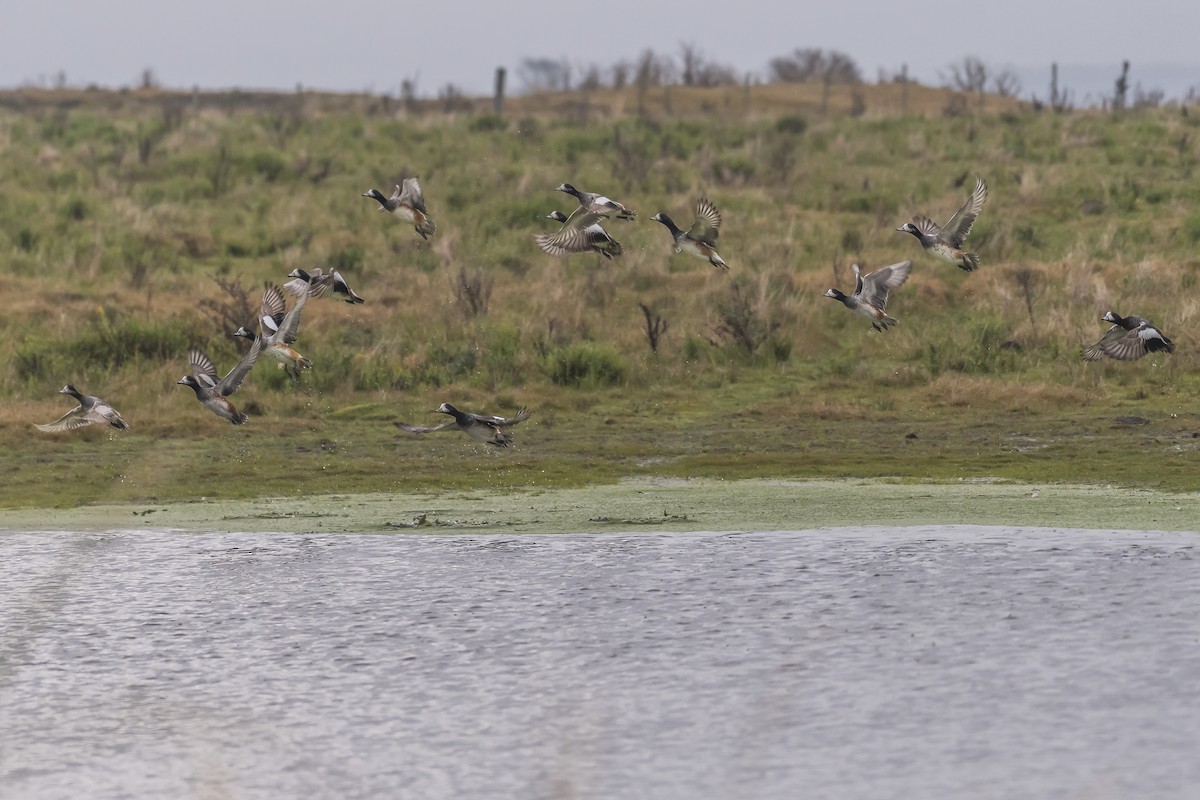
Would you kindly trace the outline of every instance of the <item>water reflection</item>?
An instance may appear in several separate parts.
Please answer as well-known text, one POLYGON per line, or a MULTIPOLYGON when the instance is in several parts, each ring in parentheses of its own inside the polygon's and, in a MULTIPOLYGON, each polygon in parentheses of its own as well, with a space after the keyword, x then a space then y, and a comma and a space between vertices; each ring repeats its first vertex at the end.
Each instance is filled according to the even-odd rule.
POLYGON ((550 536, 207 534, 152 532, 0 534, 5 575, 0 604, 0 798, 287 797, 324 798, 795 798, 1192 797, 1200 775, 1193 744, 1200 732, 1200 583, 1193 534, 1084 532, 962 527, 784 533, 550 536))

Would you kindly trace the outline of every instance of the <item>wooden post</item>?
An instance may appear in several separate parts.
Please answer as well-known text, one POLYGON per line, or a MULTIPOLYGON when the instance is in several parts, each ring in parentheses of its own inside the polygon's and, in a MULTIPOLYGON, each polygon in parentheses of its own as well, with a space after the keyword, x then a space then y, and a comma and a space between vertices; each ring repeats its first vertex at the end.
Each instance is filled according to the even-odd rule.
POLYGON ((506 71, 505 67, 497 67, 495 74, 495 88, 493 104, 493 112, 497 115, 501 115, 503 109, 504 91, 505 87, 506 71))
POLYGON ((907 64, 903 64, 901 71, 901 83, 902 87, 901 98, 901 113, 906 116, 908 112, 908 98, 909 84, 907 64))

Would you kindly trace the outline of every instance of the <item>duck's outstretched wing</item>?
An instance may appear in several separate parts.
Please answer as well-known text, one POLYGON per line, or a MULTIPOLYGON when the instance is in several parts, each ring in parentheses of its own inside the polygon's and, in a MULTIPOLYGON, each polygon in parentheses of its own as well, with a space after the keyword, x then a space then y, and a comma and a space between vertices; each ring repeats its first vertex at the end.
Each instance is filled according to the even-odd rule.
POLYGON ((987 185, 978 175, 974 188, 966 203, 959 209, 942 230, 943 237, 956 248, 962 248, 965 237, 970 233, 975 222, 984 205, 988 195, 987 185))
POLYGON ((862 285, 860 291, 864 300, 881 309, 885 307, 890 291, 895 289, 902 285, 908 278, 912 264, 912 260, 905 260, 876 270, 861 277, 862 285))
POLYGON ((204 388, 211 388, 217 385, 218 381, 217 373, 214 365, 210 358, 202 351, 193 348, 188 351, 189 366, 192 374, 204 388))
POLYGON ((419 435, 434 432, 445 429, 454 425, 456 421, 452 419, 435 426, 420 426, 405 422, 395 422, 394 425, 402 430, 419 435))
POLYGON ((255 363, 262 346, 262 337, 258 336, 254 340, 251 348, 241 360, 226 375, 215 388, 223 396, 227 396, 236 392, 255 363))
MULTIPOLYGON (((302 309, 310 296, 308 292, 303 292, 298 295, 292 308, 283 316, 281 321, 277 323, 278 335, 285 344, 292 344, 297 338, 302 309)), ((280 299, 282 302, 282 296, 280 292, 280 299)))
POLYGON ((397 198, 401 203, 427 214, 422 190, 417 177, 408 178, 403 181, 403 189, 397 186, 397 198))
POLYGON ((97 421, 84 411, 83 406, 76 406, 54 422, 46 424, 33 424, 37 429, 44 432, 60 432, 73 430, 93 423, 97 421))
POLYGON ((719 228, 721 224, 721 215, 717 208, 705 197, 701 197, 697 202, 695 220, 688 231, 688 236, 711 246, 715 246, 719 235, 719 228))
POLYGON ((1116 360, 1134 360, 1142 358, 1151 352, 1174 352, 1175 344, 1152 324, 1146 323, 1130 331, 1123 331, 1120 327, 1113 328, 1119 333, 1111 338, 1107 334, 1096 346, 1101 348, 1104 354, 1116 360))
POLYGON ((513 426, 528 419, 530 415, 529 410, 523 406, 517 410, 513 417, 507 418, 496 416, 485 416, 477 415, 478 420, 492 426, 500 428, 505 428, 513 426))
POLYGON ((534 236, 534 240, 543 251, 554 256, 564 256, 572 254, 590 252, 593 248, 592 236, 588 229, 595 225, 602 216, 590 212, 581 214, 573 214, 559 230, 552 234, 539 234, 534 236))

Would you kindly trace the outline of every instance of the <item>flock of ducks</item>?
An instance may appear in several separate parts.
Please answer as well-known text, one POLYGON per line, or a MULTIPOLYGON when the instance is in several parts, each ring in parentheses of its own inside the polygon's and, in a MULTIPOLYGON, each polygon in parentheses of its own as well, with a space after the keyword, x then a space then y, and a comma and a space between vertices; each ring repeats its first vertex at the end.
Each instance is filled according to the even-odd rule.
MULTIPOLYGON (((313 363, 294 348, 303 309, 310 298, 333 298, 357 305, 364 302, 337 271, 296 269, 287 275, 292 279, 281 287, 270 285, 263 291, 258 322, 253 330, 242 326, 233 335, 253 342, 244 357, 221 379, 210 357, 194 347, 187 352, 191 372, 176 383, 193 388, 197 400, 212 413, 234 424, 244 424, 248 417, 227 398, 236 392, 262 354, 277 362, 295 379, 313 363), (285 293, 296 298, 288 310, 285 293)), ((568 215, 556 210, 545 216, 562 224, 558 232, 534 235, 535 242, 545 252, 557 257, 594 252, 609 260, 623 255, 622 245, 600 224, 607 219, 635 221, 637 212, 601 194, 581 191, 568 182, 555 189, 576 198, 579 206, 568 215)), ((988 198, 987 184, 978 175, 971 195, 943 227, 920 214, 895 230, 913 235, 928 255, 969 272, 979 268, 979 254, 964 250, 964 243, 988 198)), ((881 333, 899 322, 885 313, 889 294, 904 284, 913 268, 910 259, 863 274, 857 264, 851 266, 857 285, 850 296, 833 287, 824 294, 866 318, 881 333)), ((1083 359, 1093 361, 1106 357, 1118 360, 1136 360, 1152 352, 1174 352, 1175 344, 1146 318, 1106 312, 1101 319, 1113 325, 1099 341, 1083 350, 1083 359)), ((709 262, 715 268, 729 270, 729 266, 716 249, 722 219, 718 208, 705 196, 696 201, 693 224, 683 230, 663 211, 650 217, 668 229, 675 253, 686 253, 709 262)), ((530 412, 523 406, 510 418, 461 411, 447 402, 435 410, 452 418, 432 427, 396 421, 395 426, 416 436, 452 428, 499 448, 512 443, 510 428, 529 418, 530 412)), ((416 177, 404 179, 389 198, 374 187, 361 195, 379 202, 379 209, 412 223, 417 233, 425 240, 438 230, 427 209, 419 181, 416 177)), ((104 424, 123 430, 130 428, 115 408, 99 398, 81 393, 69 383, 58 392, 73 397, 79 404, 54 422, 34 425, 43 432, 62 432, 93 424, 104 424)))

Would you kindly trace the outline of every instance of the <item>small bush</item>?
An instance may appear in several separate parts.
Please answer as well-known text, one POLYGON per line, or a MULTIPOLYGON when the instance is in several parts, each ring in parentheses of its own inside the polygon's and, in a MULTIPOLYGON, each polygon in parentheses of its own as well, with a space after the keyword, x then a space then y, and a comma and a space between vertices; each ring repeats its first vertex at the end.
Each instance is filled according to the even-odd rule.
POLYGON ((250 159, 250 168, 269 182, 275 182, 284 173, 286 166, 283 158, 274 151, 258 151, 250 159))
POLYGON ((496 115, 484 115, 472 119, 468 126, 469 131, 478 133, 485 132, 502 131, 507 129, 507 122, 503 117, 496 115))
POLYGON ((545 372, 552 381, 558 385, 579 387, 590 386, 613 385, 620 383, 625 377, 625 365, 619 354, 611 348, 589 342, 581 342, 564 346, 549 353, 546 359, 545 372))
POLYGON ((776 121, 775 128, 777 132, 792 135, 802 135, 807 129, 808 125, 808 121, 805 117, 792 115, 781 117, 776 121))
POLYGON ((181 358, 186 352, 192 327, 184 320, 177 318, 149 321, 128 317, 120 318, 112 311, 102 311, 95 316, 89 329, 70 339, 56 340, 39 337, 27 341, 18 346, 14 361, 15 373, 22 379, 61 380, 63 374, 82 375, 99 369, 110 370, 143 360, 161 362, 181 358))

